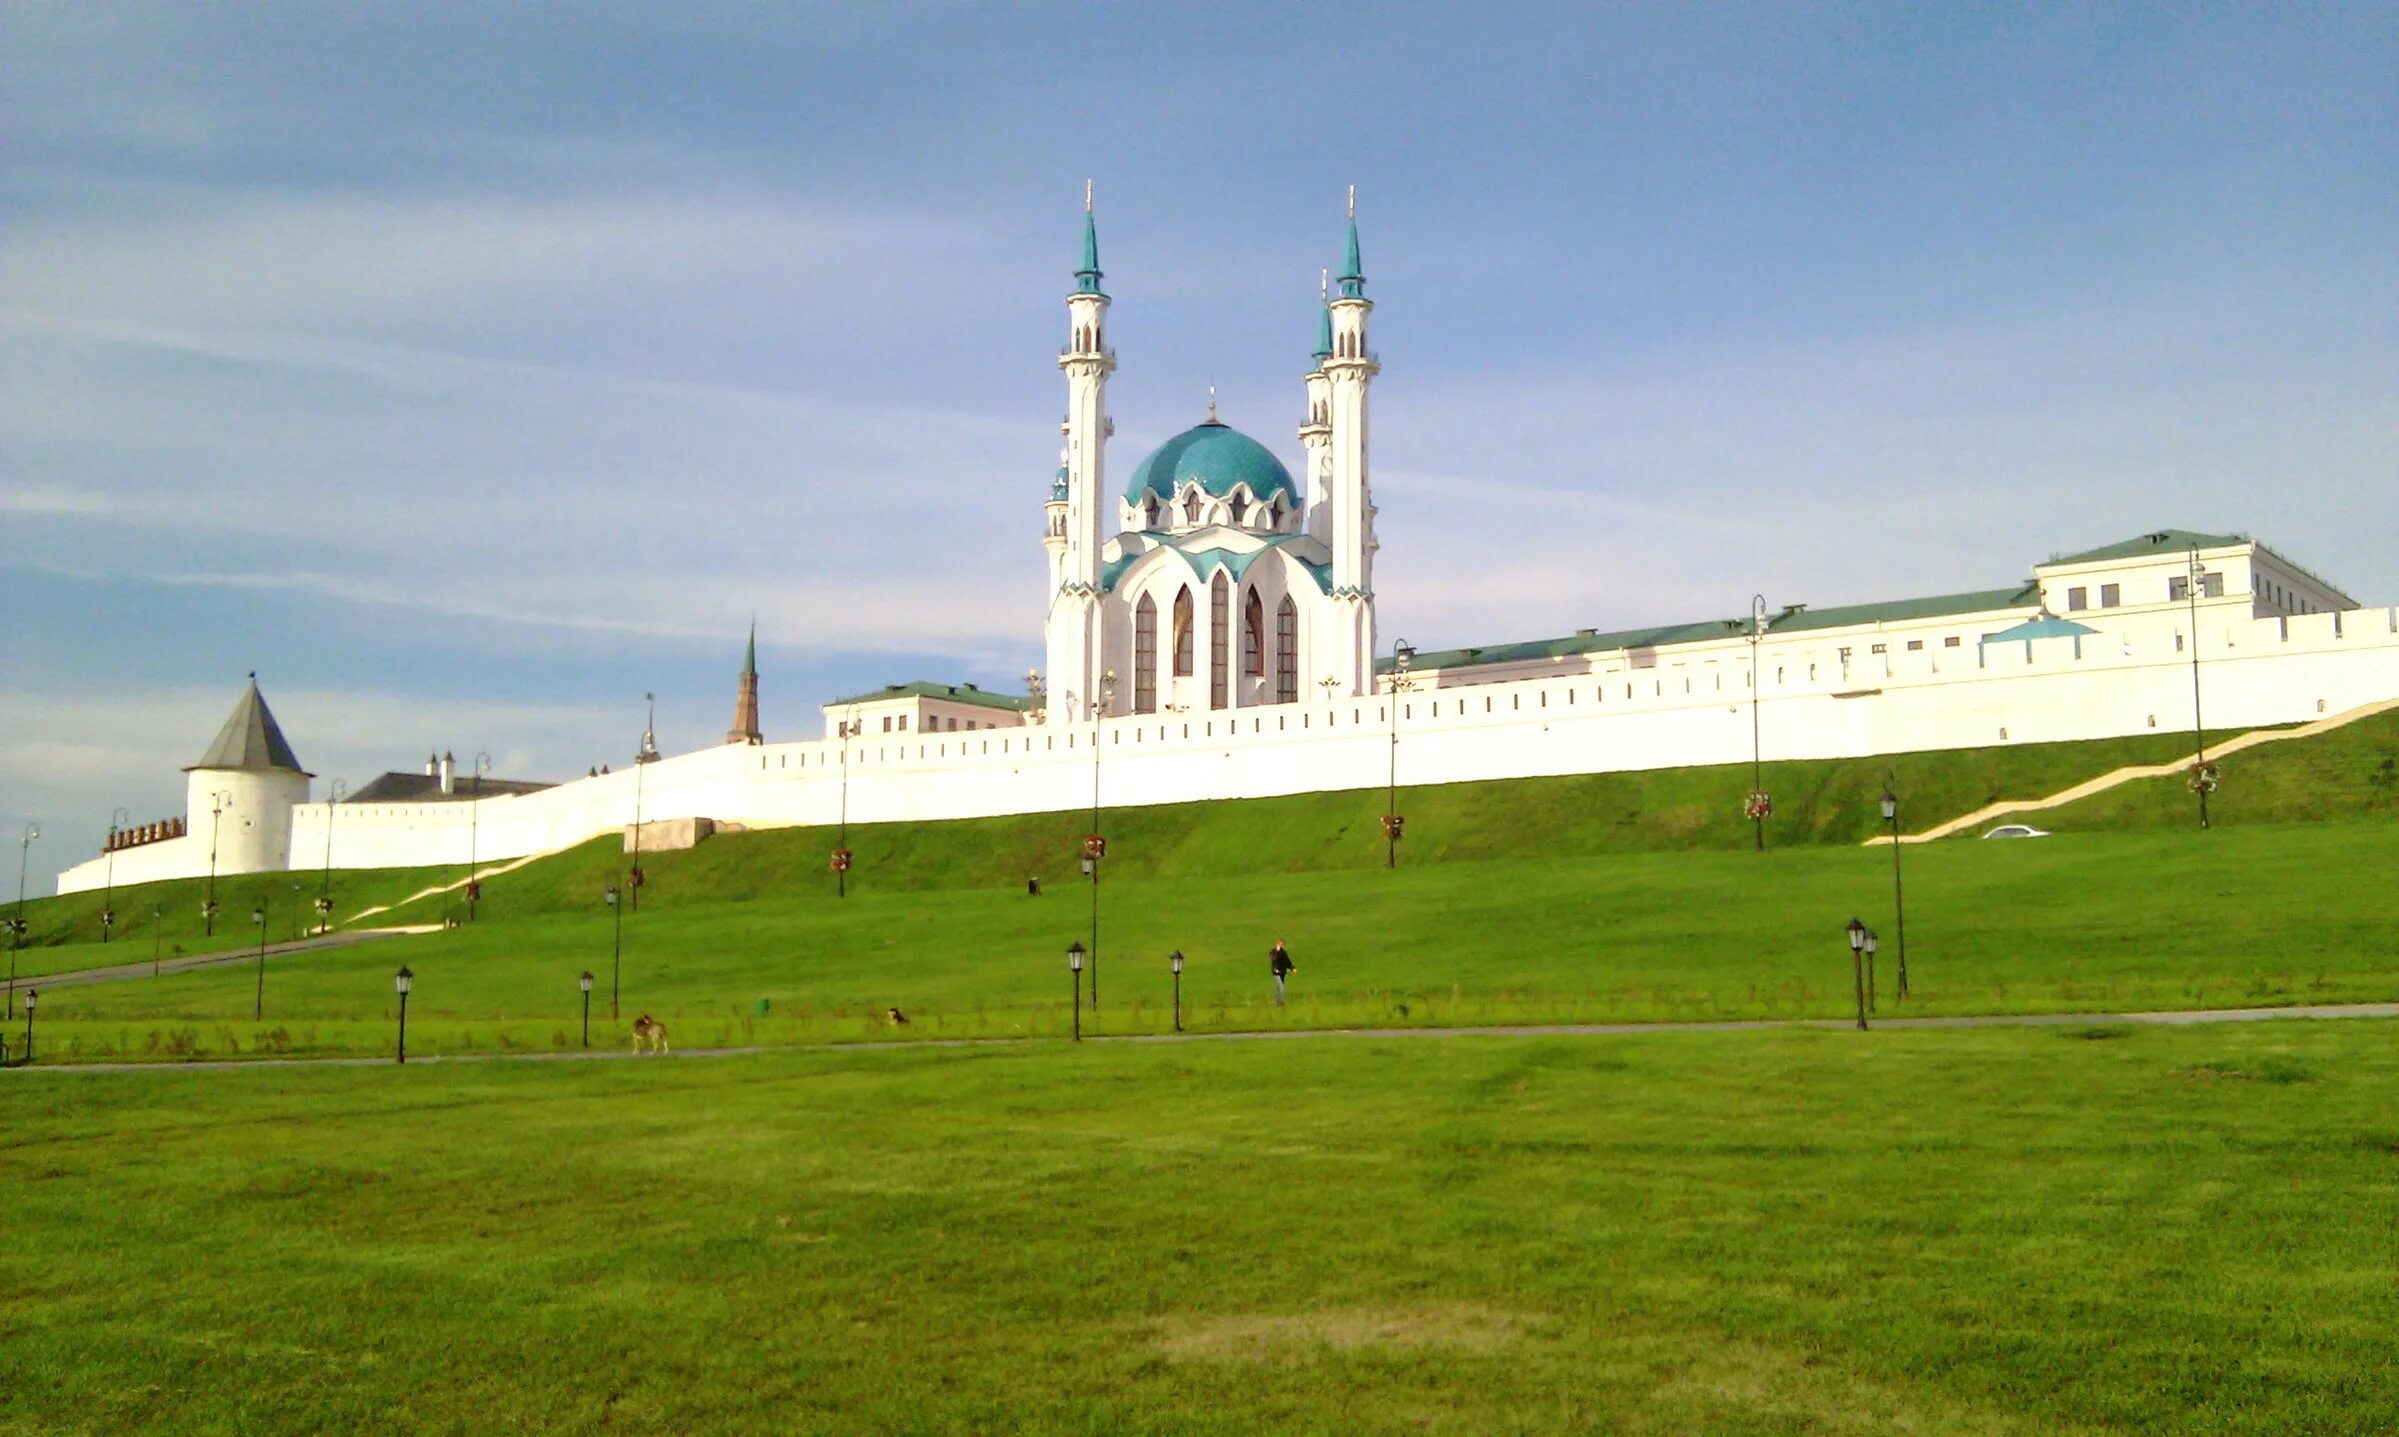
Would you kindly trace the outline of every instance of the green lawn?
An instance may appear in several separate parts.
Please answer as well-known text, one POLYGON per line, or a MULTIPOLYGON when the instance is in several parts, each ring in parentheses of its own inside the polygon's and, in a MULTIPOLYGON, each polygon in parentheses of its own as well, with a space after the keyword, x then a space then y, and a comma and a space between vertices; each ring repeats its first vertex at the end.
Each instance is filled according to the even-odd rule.
POLYGON ((2293 1022, 2196 1029, 1661 1034, 1609 1039, 1403 1039, 805 1052, 739 1059, 1 1076, 0 1432, 15 1434, 430 1432, 1655 1433, 2386 1433, 2398 1405, 2399 1055, 2386 1024, 2293 1022))
MULTIPOLYGON (((1754 853, 1664 853, 1109 883, 1102 890, 1099 1030, 1157 1032, 1171 1026, 1167 951, 1185 951, 1187 1021, 1197 1030, 1841 1015, 1854 1001, 1843 924, 1856 913, 1883 930, 1882 1011, 1897 1012, 1889 849, 1819 846, 1754 853), (1300 961, 1289 1008, 1271 1006, 1264 950, 1281 935, 1300 961)), ((1905 849, 1913 1014, 1950 1014, 2226 1006, 2399 999, 2399 889, 2379 881, 2399 857, 2399 824, 2364 822, 2064 835, 2039 841, 1935 844, 1905 849)), ((676 897, 674 871, 661 865, 652 903, 624 923, 624 1020, 646 1011, 667 1020, 678 1045, 783 1044, 866 1038, 1048 1036, 1070 1024, 1069 941, 1088 940, 1087 888, 1072 882, 1035 900, 1017 888, 858 894, 844 901, 807 887, 783 898, 731 901, 676 897), (911 1015, 904 1031, 881 1023, 889 1004, 911 1015)), ((598 974, 598 1043, 623 1041, 606 1007, 613 928, 597 902, 577 914, 511 913, 498 883, 484 919, 469 929, 274 960, 266 973, 266 1020, 252 1021, 257 976, 250 964, 44 992, 38 1034, 43 1061, 388 1051, 395 1031, 391 973, 405 961, 416 974, 409 1041, 422 1054, 579 1045, 576 973, 598 974)))

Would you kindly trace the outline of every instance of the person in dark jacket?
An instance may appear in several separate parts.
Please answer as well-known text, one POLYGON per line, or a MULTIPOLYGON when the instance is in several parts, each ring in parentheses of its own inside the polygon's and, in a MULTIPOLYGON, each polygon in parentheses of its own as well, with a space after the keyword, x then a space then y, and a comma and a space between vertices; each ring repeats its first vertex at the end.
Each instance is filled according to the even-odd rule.
POLYGON ((1277 1006, 1284 1006, 1287 977, 1296 966, 1282 940, 1277 939, 1270 952, 1270 966, 1275 988, 1277 1006))

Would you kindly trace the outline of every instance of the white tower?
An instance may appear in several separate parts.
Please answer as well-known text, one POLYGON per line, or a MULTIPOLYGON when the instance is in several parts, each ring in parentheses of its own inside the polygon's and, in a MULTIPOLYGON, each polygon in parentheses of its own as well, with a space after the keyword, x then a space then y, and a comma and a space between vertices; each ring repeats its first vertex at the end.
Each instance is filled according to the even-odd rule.
MULTIPOLYGON (((1061 722, 1088 716, 1098 697, 1097 675, 1102 663, 1101 602, 1101 551, 1112 501, 1105 487, 1104 446, 1111 428, 1105 405, 1106 379, 1117 363, 1104 334, 1109 298, 1102 290, 1090 188, 1087 181, 1083 249, 1074 292, 1067 297, 1071 336, 1058 361, 1069 383, 1063 462, 1063 546, 1052 543, 1056 582, 1046 625, 1048 719, 1061 722)), ((1062 497, 1053 486, 1052 506, 1062 497)))
POLYGON ((1320 272, 1320 326, 1313 357, 1314 367, 1305 380, 1306 417, 1297 434, 1303 445, 1303 464, 1308 506, 1308 532, 1321 541, 1330 542, 1330 389, 1325 365, 1332 356, 1333 336, 1329 296, 1329 271, 1320 272))
POLYGON ((198 844, 199 863, 205 864, 212 845, 217 855, 213 870, 221 875, 274 871, 289 867, 292 808, 308 800, 309 780, 262 697, 253 673, 247 690, 200 761, 187 769, 187 831, 198 844))
POLYGON ((1322 366, 1329 392, 1328 433, 1331 573, 1331 598, 1336 612, 1322 665, 1339 683, 1338 692, 1359 696, 1372 691, 1375 630, 1373 611, 1372 559, 1376 548, 1369 477, 1368 389, 1380 366, 1367 346, 1367 318, 1374 305, 1365 296, 1357 229, 1354 186, 1350 189, 1348 230, 1343 274, 1338 277, 1339 294, 1328 301, 1332 353, 1322 366))

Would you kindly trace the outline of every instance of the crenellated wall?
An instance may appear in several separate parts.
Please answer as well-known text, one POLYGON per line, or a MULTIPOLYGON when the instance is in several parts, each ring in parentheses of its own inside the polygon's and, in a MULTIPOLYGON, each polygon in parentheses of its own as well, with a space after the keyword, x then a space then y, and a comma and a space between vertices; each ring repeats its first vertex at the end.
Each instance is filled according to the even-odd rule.
MULTIPOLYGON (((1766 759, 1804 759, 2097 738, 2192 727, 2192 673, 2182 619, 2153 612, 2088 636, 1916 651, 1797 636, 1762 653, 1758 724, 1766 759)), ((1599 655, 1579 672, 1398 694, 1399 780, 1404 785, 1746 762, 1751 748, 1748 652, 1743 645, 1631 666, 1623 654, 1599 655)), ((336 868, 459 864, 560 849, 633 822, 637 798, 645 820, 703 817, 755 826, 835 824, 844 804, 844 745, 833 739, 754 746, 718 746, 527 795, 420 805, 301 804, 291 812, 290 865, 314 869, 329 857, 336 868)), ((1100 801, 1108 807, 1382 787, 1391 755, 1391 695, 1232 711, 1112 719, 1097 726, 1100 801)), ((846 811, 853 822, 941 819, 1084 808, 1093 799, 1093 726, 1059 724, 969 733, 866 734, 847 745, 846 811)), ((2237 603, 2203 613, 2202 698, 2211 729, 2294 723, 2399 696, 2399 608, 2251 619, 2237 603)), ((204 871, 207 854, 185 838, 118 855, 117 881, 204 871)), ((99 859, 62 874, 61 892, 100 886, 99 859)))

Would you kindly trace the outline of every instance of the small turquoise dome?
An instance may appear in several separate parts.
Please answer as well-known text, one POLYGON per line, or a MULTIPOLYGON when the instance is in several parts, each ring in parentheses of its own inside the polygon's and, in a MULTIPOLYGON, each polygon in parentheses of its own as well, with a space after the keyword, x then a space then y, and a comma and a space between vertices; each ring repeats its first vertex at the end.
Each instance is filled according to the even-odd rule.
POLYGON ((1226 497, 1245 484, 1256 502, 1270 502, 1277 494, 1296 507, 1297 489, 1286 467, 1259 442, 1213 419, 1173 437, 1142 461, 1133 472, 1124 494, 1128 502, 1140 505, 1149 494, 1168 500, 1194 482, 1212 497, 1226 497))

